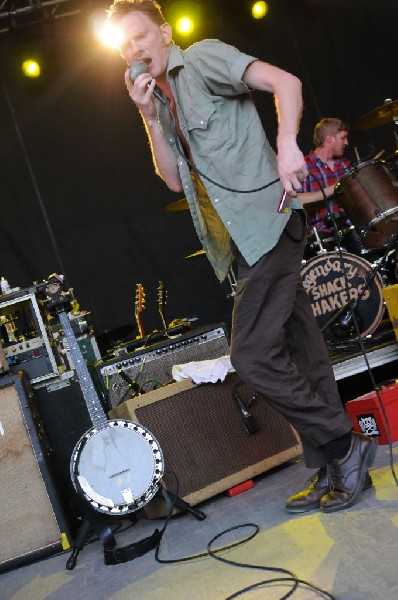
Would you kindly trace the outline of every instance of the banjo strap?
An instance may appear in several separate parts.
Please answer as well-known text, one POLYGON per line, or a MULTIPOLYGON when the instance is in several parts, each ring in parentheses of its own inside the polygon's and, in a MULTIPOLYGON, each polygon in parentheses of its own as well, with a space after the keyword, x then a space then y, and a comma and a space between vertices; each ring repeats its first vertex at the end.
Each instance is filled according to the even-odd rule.
POLYGON ((152 535, 121 548, 104 548, 104 561, 106 565, 113 565, 127 562, 143 555, 157 546, 161 539, 163 532, 156 529, 152 535))

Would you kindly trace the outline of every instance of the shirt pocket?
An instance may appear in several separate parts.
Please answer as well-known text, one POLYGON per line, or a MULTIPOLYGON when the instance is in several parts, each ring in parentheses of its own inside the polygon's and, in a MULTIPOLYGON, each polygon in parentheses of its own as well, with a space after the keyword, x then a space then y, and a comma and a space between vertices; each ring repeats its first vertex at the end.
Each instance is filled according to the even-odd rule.
POLYGON ((185 116, 186 120, 187 128, 189 132, 195 132, 197 129, 199 134, 201 130, 208 130, 211 118, 215 111, 215 106, 211 101, 207 100, 190 107, 185 116))
POLYGON ((185 116, 189 139, 189 143, 194 156, 203 158, 207 161, 209 157, 218 155, 224 149, 225 140, 230 140, 230 131, 227 119, 221 119, 217 106, 212 102, 208 100, 196 104, 187 111, 185 116))

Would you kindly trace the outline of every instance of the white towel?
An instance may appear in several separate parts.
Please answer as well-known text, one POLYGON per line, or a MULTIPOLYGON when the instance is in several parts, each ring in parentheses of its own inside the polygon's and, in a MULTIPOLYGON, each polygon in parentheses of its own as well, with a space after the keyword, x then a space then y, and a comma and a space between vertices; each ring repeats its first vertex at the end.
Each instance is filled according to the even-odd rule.
POLYGON ((216 359, 190 362, 185 364, 175 365, 172 368, 172 373, 174 381, 180 381, 183 379, 190 378, 195 384, 209 382, 214 383, 218 381, 224 381, 227 374, 235 371, 231 363, 229 355, 225 355, 216 359))

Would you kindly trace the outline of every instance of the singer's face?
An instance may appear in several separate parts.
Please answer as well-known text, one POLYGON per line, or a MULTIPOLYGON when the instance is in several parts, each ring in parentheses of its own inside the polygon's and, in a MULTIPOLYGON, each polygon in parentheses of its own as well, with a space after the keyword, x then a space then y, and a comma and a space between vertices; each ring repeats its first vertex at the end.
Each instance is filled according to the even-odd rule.
POLYGON ((165 23, 160 26, 154 23, 146 14, 138 12, 133 12, 124 16, 119 22, 118 27, 122 35, 122 43, 120 49, 121 54, 128 64, 137 59, 146 61, 148 65, 148 72, 156 79, 162 78, 166 72, 168 60, 169 50, 171 43, 171 28, 169 24, 165 23))

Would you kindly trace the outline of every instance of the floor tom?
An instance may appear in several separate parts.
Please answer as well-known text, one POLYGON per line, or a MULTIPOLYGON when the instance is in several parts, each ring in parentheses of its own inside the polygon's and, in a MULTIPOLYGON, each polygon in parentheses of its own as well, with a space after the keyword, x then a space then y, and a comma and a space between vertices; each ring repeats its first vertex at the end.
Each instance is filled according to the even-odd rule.
POLYGON ((398 233, 398 183, 393 177, 383 160, 377 161, 365 161, 354 164, 335 187, 336 200, 341 204, 351 221, 360 232, 365 247, 385 246, 392 234, 398 233))

